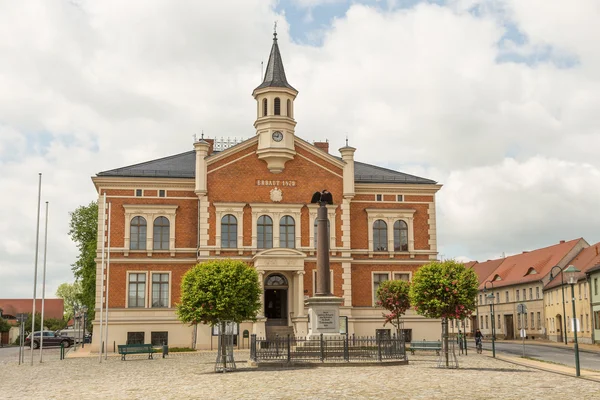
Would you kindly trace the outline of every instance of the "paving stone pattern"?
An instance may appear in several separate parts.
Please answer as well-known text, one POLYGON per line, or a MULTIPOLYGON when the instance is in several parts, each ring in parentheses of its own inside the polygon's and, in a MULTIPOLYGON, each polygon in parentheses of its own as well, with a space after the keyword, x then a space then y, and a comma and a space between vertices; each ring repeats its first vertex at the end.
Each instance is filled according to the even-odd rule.
POLYGON ((595 382, 533 369, 493 359, 485 355, 459 356, 460 368, 455 370, 437 369, 435 356, 423 354, 412 356, 408 366, 380 366, 320 367, 277 370, 252 368, 245 362, 249 355, 247 351, 236 352, 238 371, 224 374, 213 373, 215 352, 202 352, 191 354, 174 353, 163 359, 158 355, 153 361, 144 356, 131 356, 124 362, 113 356, 99 364, 97 357, 71 358, 59 362, 57 354, 48 353, 43 364, 17 366, 17 358, 0 362, 0 391, 2 399, 64 399, 68 398, 87 399, 221 399, 225 398, 240 399, 370 399, 374 398, 433 399, 535 399, 563 399, 567 392, 570 398, 585 399, 598 399, 600 385, 595 382))

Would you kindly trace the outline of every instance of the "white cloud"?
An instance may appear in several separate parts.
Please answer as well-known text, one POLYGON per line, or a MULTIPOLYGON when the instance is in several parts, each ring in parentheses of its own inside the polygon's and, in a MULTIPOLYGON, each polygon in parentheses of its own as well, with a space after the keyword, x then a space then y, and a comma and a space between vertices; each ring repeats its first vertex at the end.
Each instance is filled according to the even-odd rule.
MULTIPOLYGON (((0 281, 3 297, 29 297, 33 270, 38 171, 44 173, 43 199, 50 201, 49 272, 53 292, 60 282, 73 280, 70 269, 77 251, 68 238, 68 212, 97 197, 89 177, 98 172, 191 149, 191 136, 202 131, 211 136, 252 136, 256 108, 250 93, 260 80, 260 63, 268 57, 273 20, 278 20, 280 45, 289 81, 300 91, 296 104, 297 134, 307 140, 330 139, 332 149, 339 148, 347 134, 359 160, 384 165, 438 180, 445 185, 439 195, 439 241, 445 257, 484 258, 502 251, 514 252, 580 236, 592 242, 600 239, 590 227, 598 224, 592 215, 599 198, 593 182, 598 179, 600 134, 596 115, 600 105, 600 53, 593 38, 600 37, 596 2, 583 0, 550 7, 547 2, 497 1, 456 1, 449 8, 425 3, 410 9, 387 11, 354 4, 345 15, 334 19, 319 48, 290 43, 286 18, 273 12, 274 1, 204 2, 177 3, 157 1, 3 2, 0 6, 0 172, 0 185, 8 195, 0 197, 0 281), (568 54, 579 62, 566 69, 543 59, 532 65, 497 61, 508 50, 526 55, 540 48, 551 48, 554 54, 568 54), (517 27, 528 40, 499 48, 507 20, 517 27), (477 17, 467 11, 478 4, 482 10, 477 17)), ((315 0, 301 3, 313 7, 315 0)))

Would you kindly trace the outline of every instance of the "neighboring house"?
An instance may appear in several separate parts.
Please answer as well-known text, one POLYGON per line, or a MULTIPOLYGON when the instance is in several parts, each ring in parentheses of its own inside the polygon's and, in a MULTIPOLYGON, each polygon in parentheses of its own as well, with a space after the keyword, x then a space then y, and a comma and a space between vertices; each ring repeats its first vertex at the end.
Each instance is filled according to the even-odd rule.
POLYGON ((566 333, 567 341, 571 342, 575 339, 573 330, 577 327, 578 342, 585 343, 592 343, 593 315, 590 299, 592 291, 588 274, 590 269, 600 264, 600 257, 599 252, 600 242, 580 251, 567 265, 572 265, 581 271, 576 276, 577 282, 574 287, 576 313, 573 317, 572 292, 565 275, 564 280, 564 285, 561 285, 561 278, 558 268, 554 270, 555 278, 544 287, 544 294, 545 320, 549 339, 554 341, 561 342, 565 340, 563 333, 566 325, 566 333), (563 307, 563 288, 564 290, 564 310, 563 307))
MULTIPOLYGON (((16 319, 17 314, 22 313, 31 313, 33 309, 33 299, 0 299, 0 307, 3 311, 3 318, 7 319, 9 323, 13 325, 9 333, 8 337, 5 341, 12 343, 18 338, 19 332, 19 325, 16 319)), ((62 319, 64 314, 64 299, 44 299, 44 318, 51 318, 62 319)), ((42 304, 42 299, 36 299, 36 312, 41 314, 42 304)), ((31 331, 31 326, 25 327, 26 331, 31 331)), ((35 328, 39 331, 39 326, 35 328)))
MULTIPOLYGON (((182 276, 196 263, 212 259, 237 258, 255 267, 259 275, 263 304, 256 322, 241 323, 240 329, 262 336, 285 327, 290 334, 307 335, 308 319, 304 299, 314 294, 317 232, 315 223, 318 205, 309 203, 314 192, 326 189, 333 194, 334 205, 328 206, 333 294, 343 299, 340 315, 347 317, 349 334, 374 335, 376 329, 384 329, 381 308, 375 307, 375 295, 380 282, 392 279, 410 280, 418 267, 438 258, 435 195, 441 187, 435 181, 356 161, 354 155, 356 149, 347 145, 339 149, 339 156, 329 153, 329 142, 311 144, 296 136, 294 102, 298 93, 287 81, 276 38, 272 46, 264 80, 253 92, 256 103, 255 131, 252 138, 228 147, 221 142, 203 138, 195 142, 191 151, 126 167, 105 171, 92 178, 98 194, 100 206, 97 263, 97 288, 105 287, 101 259, 103 219, 103 195, 111 205, 109 311, 109 341, 119 343, 166 343, 170 346, 209 348, 212 340, 209 327, 199 325, 194 341, 192 327, 179 322, 175 313, 182 276)), ((426 319, 409 310, 405 319, 405 328, 412 329, 412 337, 437 341, 440 335, 439 321, 426 319)), ((97 290, 95 328, 99 325, 101 293, 97 290)), ((99 349, 100 334, 94 334, 92 350, 99 349)), ((223 118, 227 118, 227 104, 223 104, 223 118)))
POLYGON ((586 275, 589 285, 589 293, 591 304, 591 312, 593 316, 593 324, 592 337, 593 343, 600 343, 600 264, 588 269, 586 275))
POLYGON ((487 268, 482 268, 481 264, 477 264, 475 269, 479 277, 478 310, 479 326, 483 334, 491 335, 492 329, 489 294, 493 292, 494 316, 495 329, 497 338, 514 339, 520 337, 520 330, 524 329, 528 338, 545 337, 547 333, 547 328, 545 324, 543 293, 544 286, 548 281, 551 269, 555 266, 566 267, 588 243, 580 238, 539 249, 528 251, 501 259, 488 261, 487 268), (519 315, 516 308, 520 304, 524 304, 527 309, 527 314, 519 315), (498 264, 494 269, 494 262, 498 264))

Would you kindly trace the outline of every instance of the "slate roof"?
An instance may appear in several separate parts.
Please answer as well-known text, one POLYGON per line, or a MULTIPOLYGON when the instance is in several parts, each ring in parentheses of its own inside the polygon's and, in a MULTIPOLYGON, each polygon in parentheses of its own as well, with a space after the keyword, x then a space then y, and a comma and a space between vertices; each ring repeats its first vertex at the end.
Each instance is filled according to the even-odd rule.
POLYGON ((290 85, 287 81, 283 64, 277 41, 277 33, 274 33, 273 43, 266 70, 263 82, 254 90, 270 87, 283 87, 291 89, 297 92, 297 90, 290 85))
POLYGON ((98 173, 97 176, 124 177, 146 177, 169 178, 195 178, 195 151, 192 150, 187 152, 174 155, 133 165, 105 171, 98 173))
MULTIPOLYGON (((100 172, 96 175, 100 177, 144 177, 167 178, 195 178, 195 154, 194 150, 174 155, 133 165, 100 172)), ((435 181, 372 165, 360 162, 355 162, 355 183, 380 183, 403 184, 435 184, 435 181)))

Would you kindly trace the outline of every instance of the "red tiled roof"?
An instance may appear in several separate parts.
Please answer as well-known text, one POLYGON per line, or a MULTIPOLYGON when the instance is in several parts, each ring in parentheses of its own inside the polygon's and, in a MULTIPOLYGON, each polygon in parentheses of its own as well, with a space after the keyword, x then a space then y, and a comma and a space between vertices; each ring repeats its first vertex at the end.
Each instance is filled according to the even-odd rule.
POLYGON ((478 281, 479 285, 480 285, 488 279, 497 268, 501 265, 504 260, 502 257, 501 259, 489 260, 484 262, 478 263, 473 267, 478 277, 478 281))
MULTIPOLYGON (((32 313, 33 299, 0 299, 0 306, 3 310, 3 315, 6 316, 10 315, 15 316, 19 313, 32 313)), ((44 318, 53 318, 62 319, 64 311, 64 299, 45 299, 44 318)), ((41 313, 42 303, 42 299, 36 299, 36 313, 41 313)))
MULTIPOLYGON (((583 238, 573 240, 511 256, 505 258, 497 269, 490 273, 487 280, 493 280, 495 287, 502 287, 517 284, 538 281, 550 273, 551 268, 561 262, 578 244, 587 245, 583 238), (533 268, 536 272, 528 275, 528 271, 533 268), (497 274, 500 279, 494 280, 497 274)), ((479 289, 483 289, 481 282, 479 289)))
MULTIPOLYGON (((579 280, 585 279, 585 273, 595 267, 600 265, 600 242, 583 249, 582 249, 576 257, 567 264, 572 265, 581 271, 576 275, 576 279, 579 280)), ((561 279, 559 277, 546 285, 544 289, 550 289, 561 285, 561 279)), ((558 273, 558 270, 554 271, 558 273)))

